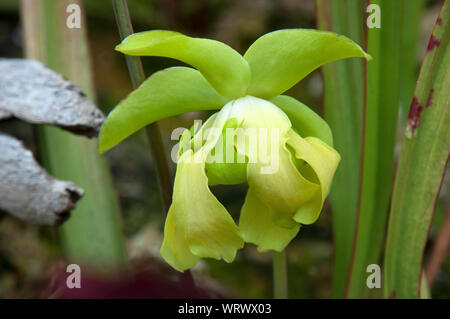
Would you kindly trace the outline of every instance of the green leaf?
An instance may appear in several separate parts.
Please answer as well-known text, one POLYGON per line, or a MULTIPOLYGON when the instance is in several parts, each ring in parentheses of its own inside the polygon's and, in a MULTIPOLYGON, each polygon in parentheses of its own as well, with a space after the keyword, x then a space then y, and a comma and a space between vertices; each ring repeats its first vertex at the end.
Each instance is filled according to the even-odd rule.
POLYGON ((130 135, 147 125, 164 118, 183 113, 198 110, 206 110, 219 109, 226 103, 226 99, 221 96, 212 88, 199 71, 185 67, 173 67, 155 73, 145 81, 124 100, 117 106, 113 110, 108 116, 104 124, 100 133, 99 150, 104 151, 114 146, 130 135))
POLYGON ((402 62, 400 66, 400 75, 401 79, 400 84, 400 100, 401 122, 402 128, 405 124, 416 84, 418 71, 421 61, 418 60, 417 48, 417 44, 420 40, 419 35, 419 31, 421 28, 421 19, 426 0, 417 0, 411 1, 403 0, 404 4, 402 10, 406 18, 402 19, 402 43, 401 52, 402 62))
POLYGON ((280 95, 270 101, 280 108, 289 118, 296 131, 303 137, 313 136, 320 139, 329 145, 333 147, 333 138, 331 130, 327 123, 315 112, 304 104, 289 96, 280 95))
POLYGON ((243 207, 242 206, 239 222, 239 228, 243 237, 245 242, 252 243, 258 246, 258 252, 264 252, 270 250, 281 252, 297 234, 300 228, 300 224, 295 224, 290 228, 278 226, 273 219, 277 213, 261 202, 251 189, 249 189, 243 207))
POLYGON ((399 110, 400 66, 403 62, 400 54, 402 46, 402 29, 398 27, 399 21, 409 18, 404 16, 403 8, 409 1, 376 0, 370 2, 379 5, 381 12, 381 28, 374 28, 368 29, 367 50, 373 57, 373 61, 367 63, 365 117, 363 126, 364 136, 362 151, 362 173, 360 189, 359 205, 357 213, 359 217, 355 235, 354 250, 354 258, 350 267, 351 271, 347 289, 347 296, 351 298, 367 297, 370 291, 366 285, 367 275, 366 269, 368 264, 379 264, 384 240, 393 180, 394 166, 394 152, 397 129, 397 121, 399 110))
POLYGON ((219 93, 229 98, 237 98, 245 95, 249 84, 250 76, 250 70, 248 65, 241 55, 230 47, 223 43, 215 40, 189 37, 177 32, 157 30, 136 33, 127 37, 115 49, 125 54, 143 56, 156 56, 167 57, 179 60, 197 68, 219 93))
MULTIPOLYGON (((364 86, 363 59, 348 59, 324 65, 322 69, 324 84, 324 116, 333 131, 334 147, 339 153, 342 158, 333 181, 333 186, 329 195, 332 212, 333 240, 334 247, 333 298, 343 298, 348 275, 354 237, 358 200, 362 127, 362 114, 364 99, 364 86)), ((349 0, 345 1, 320 0, 316 2, 318 27, 321 29, 332 31, 347 36, 357 43, 364 43, 365 0, 349 0)))
MULTIPOLYGON (((58 229, 54 229, 54 235, 59 234, 64 257, 68 262, 83 265, 101 273, 122 272, 129 266, 124 237, 121 226, 121 212, 106 159, 97 153, 97 141, 75 135, 54 127, 41 126, 37 128, 39 142, 40 156, 44 166, 51 174, 60 179, 72 181, 85 190, 85 196, 77 204, 69 220, 58 229)), ((56 1, 46 0, 37 2, 24 2, 21 8, 25 34, 24 40, 28 58, 40 60, 56 71, 63 74, 86 93, 90 99, 95 100, 88 42, 86 36, 86 27, 74 32, 66 26, 67 17, 65 11, 68 5, 75 2, 71 0, 56 1)), ((85 18, 83 9, 81 15, 85 18)))
POLYGON ((447 0, 443 6, 434 30, 429 42, 426 55, 423 62, 403 137, 401 150, 393 193, 386 246, 384 287, 385 296, 394 295, 398 298, 418 298, 424 295, 421 291, 421 284, 423 253, 445 170, 449 158, 450 142, 450 114, 449 110, 450 64, 450 52, 449 48, 450 32, 450 6, 447 0))
POLYGON ((313 71, 322 65, 336 60, 353 57, 359 57, 370 58, 358 45, 346 37, 338 35, 334 33, 314 30, 302 29, 286 29, 272 32, 264 35, 255 41, 249 48, 243 57, 249 62, 251 73, 251 82, 248 90, 248 94, 267 99, 271 99, 284 92, 290 88, 313 71))

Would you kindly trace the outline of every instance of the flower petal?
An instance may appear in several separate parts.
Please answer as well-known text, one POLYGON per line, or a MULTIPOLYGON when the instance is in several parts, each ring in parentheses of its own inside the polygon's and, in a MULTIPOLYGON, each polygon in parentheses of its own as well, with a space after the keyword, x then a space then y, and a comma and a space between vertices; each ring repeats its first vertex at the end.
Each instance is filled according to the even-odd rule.
POLYGON ((280 136, 291 128, 291 124, 287 115, 271 102, 254 96, 247 96, 228 102, 221 111, 229 111, 229 118, 236 118, 240 128, 278 128, 280 131, 280 136))
POLYGON ((183 223, 184 233, 184 237, 188 246, 193 255, 200 257, 208 257, 218 259, 222 257, 228 262, 233 261, 237 250, 243 246, 243 242, 238 229, 233 220, 226 210, 209 190, 207 178, 204 171, 204 162, 196 162, 193 150, 188 150, 181 156, 177 166, 177 170, 174 187, 173 202, 170 209, 174 212, 174 218, 183 223))
POLYGON ((185 219, 185 214, 176 214, 171 206, 166 219, 164 229, 164 239, 160 251, 161 255, 168 264, 178 271, 182 272, 195 266, 195 264, 199 261, 199 257, 192 254, 186 241, 184 225, 185 219))
POLYGON ((100 133, 99 150, 104 151, 114 146, 124 139, 145 126, 161 119, 175 115, 196 110, 206 110, 219 109, 226 103, 226 99, 219 95, 210 85, 201 74, 200 72, 194 69, 185 67, 175 67, 156 72, 150 77, 139 87, 117 106, 113 110, 108 116, 104 123, 100 133))
MULTIPOLYGON (((249 157, 252 157, 252 161, 257 161, 258 152, 257 145, 253 145, 253 149, 249 149, 248 139, 252 139, 257 144, 258 133, 257 128, 264 128, 269 134, 273 128, 278 131, 280 136, 288 132, 291 126, 289 119, 280 109, 273 104, 265 100, 250 96, 246 96, 229 102, 216 114, 226 118, 229 125, 225 125, 218 143, 217 147, 224 146, 220 156, 215 156, 218 154, 209 154, 208 161, 206 166, 207 174, 211 185, 220 184, 234 184, 246 182, 247 176, 246 170, 249 157), (233 136, 229 137, 234 144, 233 155, 236 160, 234 163, 226 163, 226 132, 227 128, 236 130, 231 130, 233 136), (214 158, 218 159, 220 163, 210 162, 214 158)), ((220 152, 220 149, 215 150, 220 152)))
POLYGON ((198 127, 198 123, 194 121, 194 125, 188 130, 186 129, 183 133, 180 139, 180 146, 178 155, 180 156, 187 150, 191 149, 194 153, 199 150, 204 146, 207 141, 208 136, 204 133, 209 129, 215 124, 217 123, 216 121, 218 113, 214 113, 200 126, 202 127, 198 127))
POLYGON ((304 29, 287 29, 267 33, 255 41, 249 48, 243 57, 249 62, 251 73, 251 81, 248 90, 248 94, 267 99, 271 99, 290 88, 314 70, 322 65, 336 60, 353 57, 364 57, 370 60, 370 56, 363 51, 356 43, 345 37, 331 32, 320 31, 304 29))
POLYGON ((240 54, 230 47, 223 43, 215 40, 189 37, 177 32, 161 30, 155 30, 132 34, 125 39, 115 49, 128 55, 147 56, 156 56, 167 57, 179 60, 188 64, 198 69, 218 92, 229 98, 237 98, 245 95, 250 81, 250 69, 247 62, 240 54))
POLYGON ((321 190, 319 194, 312 198, 310 202, 301 206, 297 211, 294 217, 295 221, 304 224, 312 224, 318 217, 322 208, 323 203, 326 197, 334 175, 340 160, 340 156, 338 152, 324 142, 317 138, 313 137, 302 138, 298 134, 291 130, 288 134, 288 139, 287 143, 295 150, 295 156, 309 164, 316 175, 320 183, 321 190))
POLYGON ((275 105, 265 100, 250 96, 227 103, 218 114, 227 113, 228 118, 236 118, 240 128, 236 134, 237 138, 236 149, 238 154, 244 155, 248 158, 247 171, 247 181, 252 192, 266 205, 276 212, 274 222, 283 227, 293 227, 295 221, 291 218, 301 204, 309 202, 313 196, 320 191, 319 185, 304 178, 299 172, 293 162, 291 154, 286 146, 287 133, 291 130, 291 124, 287 115, 275 105))
POLYGON ((270 101, 280 108, 289 118, 293 126, 300 135, 305 137, 312 136, 316 137, 333 147, 333 138, 331 130, 326 121, 311 109, 307 106, 294 98, 284 95, 279 95, 270 101))
POLYGON ((244 243, 238 228, 226 210, 209 190, 207 178, 205 174, 205 161, 207 156, 219 139, 224 126, 226 125, 228 112, 218 112, 211 116, 191 139, 192 132, 186 130, 183 139, 182 148, 180 149, 174 186, 173 201, 166 220, 163 244, 161 248, 161 254, 166 261, 176 269, 180 271, 193 267, 200 257, 207 257, 219 259, 223 257, 227 262, 233 261, 237 250, 242 247, 244 243), (194 153, 196 143, 200 145, 200 149, 194 153))
POLYGON ((297 234, 300 228, 300 224, 295 223, 292 228, 281 227, 275 223, 274 224, 273 218, 277 213, 260 201, 250 188, 247 194, 244 204, 242 208, 239 222, 239 226, 242 235, 245 241, 254 244, 258 246, 258 251, 263 252, 269 250, 273 250, 281 252, 297 234))
POLYGON ((278 169, 274 172, 269 174, 263 174, 263 168, 268 166, 260 162, 248 164, 247 177, 249 186, 252 191, 263 203, 272 209, 277 212, 278 219, 274 220, 279 226, 292 227, 294 222, 292 218, 297 209, 312 199, 320 190, 319 185, 308 180, 302 176, 293 163, 291 158, 291 154, 281 140, 278 152, 278 159, 272 159, 270 165, 277 165, 278 169))

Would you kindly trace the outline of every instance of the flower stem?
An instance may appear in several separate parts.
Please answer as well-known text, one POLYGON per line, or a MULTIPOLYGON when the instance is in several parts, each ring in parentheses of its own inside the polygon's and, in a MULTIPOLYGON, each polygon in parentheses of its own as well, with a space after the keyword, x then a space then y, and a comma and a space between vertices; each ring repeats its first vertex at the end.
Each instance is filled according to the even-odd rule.
MULTIPOLYGON (((153 160, 155 164, 157 177, 164 210, 167 213, 170 207, 173 189, 172 186, 170 173, 159 128, 158 123, 154 123, 146 127, 146 133, 150 143, 153 160)), ((123 39, 134 32, 126 0, 112 0, 118 30, 121 38, 123 39)), ((127 55, 125 57, 129 73, 133 88, 137 88, 145 79, 145 75, 142 63, 140 57, 127 55)), ((183 273, 181 280, 182 284, 187 290, 191 291, 195 288, 191 273, 189 270, 183 273)))
MULTIPOLYGON (((159 128, 157 123, 154 123, 146 127, 146 133, 149 140, 152 152, 152 157, 156 167, 156 172, 162 200, 162 204, 166 214, 170 206, 172 194, 172 187, 170 173, 159 128)), ((119 33, 122 40, 123 39, 133 33, 133 29, 126 0, 113 0, 113 6, 119 33)), ((133 88, 137 88, 145 79, 145 74, 140 57, 126 55, 125 57, 129 72, 133 88)))
POLYGON ((273 274, 274 296, 275 299, 284 299, 288 298, 287 287, 287 262, 285 250, 281 252, 273 252, 273 274))

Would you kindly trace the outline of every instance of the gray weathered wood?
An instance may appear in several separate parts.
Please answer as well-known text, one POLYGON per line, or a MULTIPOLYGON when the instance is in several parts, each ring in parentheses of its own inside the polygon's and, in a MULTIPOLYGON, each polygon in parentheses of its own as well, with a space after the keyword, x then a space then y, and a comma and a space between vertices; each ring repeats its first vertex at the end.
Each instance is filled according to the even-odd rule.
POLYGON ((25 221, 41 225, 58 225, 68 218, 71 210, 75 208, 75 204, 83 195, 83 191, 70 182, 61 181, 53 178, 42 169, 33 157, 32 153, 23 146, 22 142, 12 137, 0 133, 0 210, 3 210, 25 221))
POLYGON ((5 110, 0 109, 0 120, 2 120, 7 119, 12 117, 12 114, 9 112, 5 110))
POLYGON ((0 59, 0 120, 14 117, 30 123, 55 125, 73 132, 90 137, 97 136, 104 119, 104 115, 86 96, 82 91, 59 74, 47 68, 38 61, 26 59, 0 59))
MULTIPOLYGON (((35 60, 19 59, 0 59, 0 121, 13 117, 35 124, 55 125, 72 132, 90 137, 97 136, 104 119, 104 115, 86 96, 82 91, 59 74, 47 68, 41 63, 35 60)), ((83 196, 83 191, 70 182, 60 181, 50 176, 34 159, 31 152, 25 149, 21 142, 12 137, 0 133, 0 209, 26 221, 41 225, 58 225, 68 218, 71 210, 75 208, 75 203, 83 196)))

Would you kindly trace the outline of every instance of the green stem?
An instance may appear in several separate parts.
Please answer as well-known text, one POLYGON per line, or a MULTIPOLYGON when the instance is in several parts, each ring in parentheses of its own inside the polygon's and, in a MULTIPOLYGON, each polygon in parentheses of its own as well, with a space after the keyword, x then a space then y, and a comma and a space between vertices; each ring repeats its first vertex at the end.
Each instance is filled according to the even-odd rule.
MULTIPOLYGON (((146 127, 146 133, 149 140, 152 152, 152 157, 156 167, 156 172, 162 200, 163 207, 166 213, 171 205, 172 187, 170 173, 159 128, 158 123, 154 123, 146 127)), ((123 39, 134 32, 131 21, 126 0, 114 0, 112 1, 118 29, 121 39, 123 39)), ((129 72, 133 88, 137 88, 145 79, 145 74, 140 57, 126 55, 125 57, 129 72)))
MULTIPOLYGON (((153 160, 155 164, 157 177, 164 210, 167 214, 171 203, 172 193, 173 192, 170 173, 159 128, 158 123, 154 123, 146 127, 146 133, 150 143, 153 160)), ((123 39, 129 35, 134 33, 131 20, 128 9, 127 0, 112 0, 116 21, 121 39, 123 39)), ((129 72, 129 73, 133 88, 137 88, 145 79, 145 75, 142 63, 140 57, 127 55, 125 57, 129 72)), ((186 271, 182 276, 182 284, 189 288, 195 287, 190 271, 186 271)))
POLYGON ((273 274, 274 296, 275 299, 284 299, 288 298, 287 287, 287 260, 285 251, 280 252, 273 252, 273 274))

